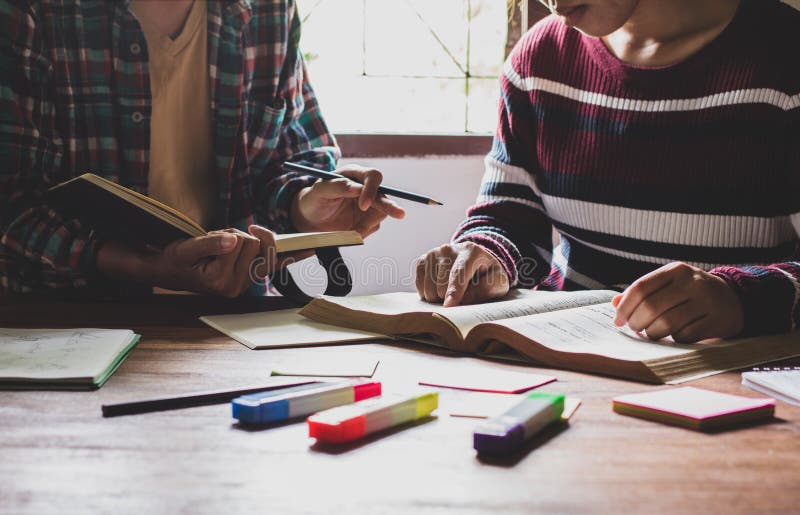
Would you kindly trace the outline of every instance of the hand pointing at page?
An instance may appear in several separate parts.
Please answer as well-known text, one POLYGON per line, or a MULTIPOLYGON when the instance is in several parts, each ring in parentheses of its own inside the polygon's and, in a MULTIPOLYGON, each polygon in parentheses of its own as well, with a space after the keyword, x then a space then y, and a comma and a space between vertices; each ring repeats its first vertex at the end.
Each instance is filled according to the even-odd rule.
POLYGON ((470 242, 443 245, 432 250, 420 257, 417 262, 416 275, 416 287, 421 299, 431 302, 442 302, 445 307, 484 302, 507 294, 510 287, 508 276, 499 261, 490 253, 482 247, 470 242))

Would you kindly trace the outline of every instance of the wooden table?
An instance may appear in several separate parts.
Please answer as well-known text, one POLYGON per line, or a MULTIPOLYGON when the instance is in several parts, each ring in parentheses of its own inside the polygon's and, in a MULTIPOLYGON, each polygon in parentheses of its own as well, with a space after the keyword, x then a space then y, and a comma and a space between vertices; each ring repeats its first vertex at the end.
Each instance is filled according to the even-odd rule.
MULTIPOLYGON (((328 513, 347 514, 627 512, 636 513, 798 513, 800 509, 800 409, 779 402, 776 422, 714 434, 705 434, 618 415, 611 411, 611 398, 624 393, 645 391, 656 387, 601 377, 488 362, 405 344, 377 344, 260 351, 252 351, 197 322, 196 315, 224 312, 242 312, 283 307, 277 299, 229 302, 188 296, 158 296, 148 300, 107 303, 84 301, 45 301, 34 298, 0 298, 0 326, 31 327, 130 327, 143 334, 142 341, 104 387, 96 392, 0 392, 0 512, 5 513, 328 513), (100 404, 199 390, 232 387, 262 382, 274 365, 300 360, 343 359, 350 355, 380 359, 379 375, 387 392, 414 388, 419 370, 477 364, 498 369, 554 373, 559 381, 542 388, 581 397, 583 404, 567 427, 544 434, 514 460, 485 462, 478 459, 470 446, 475 420, 442 416, 337 450, 312 447, 304 422, 263 430, 244 430, 234 423, 227 405, 104 419, 100 415, 100 404)), ((741 386, 739 373, 729 373, 693 382, 705 388, 757 397, 756 393, 741 386)), ((441 405, 462 399, 466 392, 442 391, 441 405)))

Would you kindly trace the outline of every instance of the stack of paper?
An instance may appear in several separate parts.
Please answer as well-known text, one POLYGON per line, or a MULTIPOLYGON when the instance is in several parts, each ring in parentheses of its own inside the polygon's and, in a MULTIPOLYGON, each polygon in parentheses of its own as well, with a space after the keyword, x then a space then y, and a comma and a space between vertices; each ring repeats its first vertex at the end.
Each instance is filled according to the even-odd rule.
POLYGON ((772 418, 774 414, 775 404, 773 399, 757 399, 722 393, 691 387, 682 387, 671 389, 625 395, 613 399, 613 410, 618 413, 698 430, 716 430, 739 424, 772 418))
POLYGON ((742 374, 742 384, 752 389, 771 396, 777 399, 796 406, 800 406, 800 367, 783 367, 765 368, 761 367, 742 374))

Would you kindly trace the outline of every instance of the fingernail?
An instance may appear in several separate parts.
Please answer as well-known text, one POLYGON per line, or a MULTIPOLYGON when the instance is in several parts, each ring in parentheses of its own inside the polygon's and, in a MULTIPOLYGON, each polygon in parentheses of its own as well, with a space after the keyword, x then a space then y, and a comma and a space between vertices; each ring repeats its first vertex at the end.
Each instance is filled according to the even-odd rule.
POLYGON ((237 239, 235 235, 231 234, 223 234, 219 242, 221 248, 226 249, 233 247, 236 243, 237 239))

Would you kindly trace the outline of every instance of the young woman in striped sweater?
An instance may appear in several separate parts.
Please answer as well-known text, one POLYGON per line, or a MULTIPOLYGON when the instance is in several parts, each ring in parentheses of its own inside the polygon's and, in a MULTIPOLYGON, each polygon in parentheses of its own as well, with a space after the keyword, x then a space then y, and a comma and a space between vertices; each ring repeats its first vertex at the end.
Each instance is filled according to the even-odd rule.
POLYGON ((498 126, 479 197, 449 244, 432 250, 418 260, 417 288, 421 298, 450 306, 484 301, 505 295, 511 286, 555 290, 615 288, 623 292, 614 299, 617 325, 626 325, 654 339, 672 336, 677 342, 794 330, 800 319, 800 238, 800 12, 775 0, 549 0, 553 13, 523 36, 504 66, 498 126), (560 237, 553 246, 553 227, 560 237))

